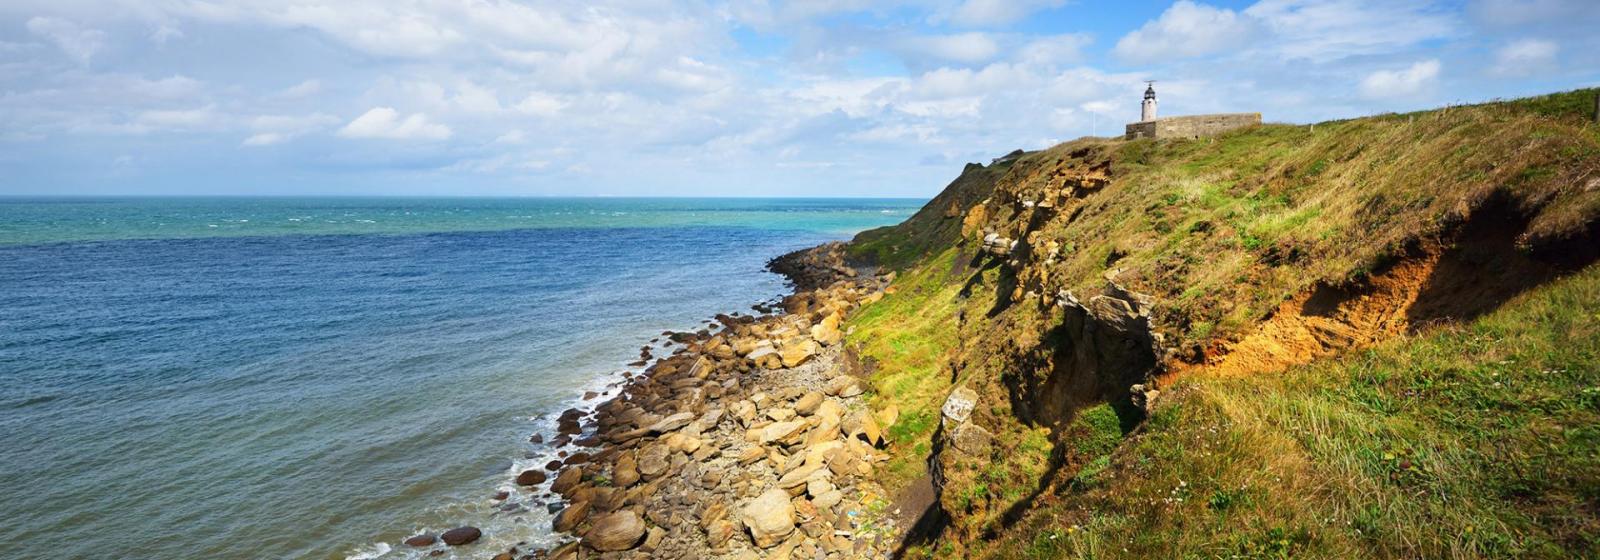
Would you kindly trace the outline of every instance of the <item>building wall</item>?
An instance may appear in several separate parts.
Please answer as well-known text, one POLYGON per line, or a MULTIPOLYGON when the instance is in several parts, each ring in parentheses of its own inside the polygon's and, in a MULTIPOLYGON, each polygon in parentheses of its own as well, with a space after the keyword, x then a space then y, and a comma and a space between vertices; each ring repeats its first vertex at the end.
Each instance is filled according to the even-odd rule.
POLYGON ((1150 121, 1126 124, 1125 138, 1130 140, 1141 138, 1195 138, 1213 135, 1230 130, 1261 124, 1261 113, 1232 113, 1171 117, 1150 121))

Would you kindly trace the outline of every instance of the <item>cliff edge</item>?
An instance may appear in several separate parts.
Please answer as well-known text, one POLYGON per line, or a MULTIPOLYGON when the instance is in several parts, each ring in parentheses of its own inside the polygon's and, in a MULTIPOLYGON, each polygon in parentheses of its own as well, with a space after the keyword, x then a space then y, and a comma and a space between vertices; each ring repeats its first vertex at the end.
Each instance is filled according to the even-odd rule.
POLYGON ((877 476, 909 512, 898 554, 907 557, 1551 557, 1600 555, 1600 285, 1600 135, 1591 89, 1522 100, 1305 125, 1264 125, 1202 139, 1078 140, 988 166, 973 165, 905 224, 864 232, 842 249, 852 264, 894 271, 883 298, 863 305, 845 321, 845 343, 871 387, 867 402, 898 416, 886 430, 890 460, 877 476))

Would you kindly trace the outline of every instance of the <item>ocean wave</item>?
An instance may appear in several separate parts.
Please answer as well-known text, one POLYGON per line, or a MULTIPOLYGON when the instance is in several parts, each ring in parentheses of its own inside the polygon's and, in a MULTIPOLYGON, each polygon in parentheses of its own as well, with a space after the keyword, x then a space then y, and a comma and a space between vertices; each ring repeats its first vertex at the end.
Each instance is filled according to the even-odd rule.
POLYGON ((392 548, 389 544, 380 542, 371 544, 361 548, 345 557, 345 560, 373 560, 381 557, 391 552, 392 548))

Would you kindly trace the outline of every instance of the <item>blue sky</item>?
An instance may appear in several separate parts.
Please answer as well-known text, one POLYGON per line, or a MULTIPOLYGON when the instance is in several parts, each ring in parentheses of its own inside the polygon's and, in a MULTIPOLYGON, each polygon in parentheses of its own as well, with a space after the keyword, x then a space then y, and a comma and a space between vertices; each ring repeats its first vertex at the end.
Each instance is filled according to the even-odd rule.
POLYGON ((1144 79, 1159 79, 1162 115, 1260 110, 1268 121, 1302 123, 1600 85, 1600 16, 1590 0, 1313 0, 1106 2, 1085 0, 671 1, 344 0, 324 4, 290 0, 10 0, 0 4, 0 194, 230 194, 932 196, 969 161, 984 161, 1016 148, 1036 149, 1092 133, 1111 136, 1136 117, 1144 79))

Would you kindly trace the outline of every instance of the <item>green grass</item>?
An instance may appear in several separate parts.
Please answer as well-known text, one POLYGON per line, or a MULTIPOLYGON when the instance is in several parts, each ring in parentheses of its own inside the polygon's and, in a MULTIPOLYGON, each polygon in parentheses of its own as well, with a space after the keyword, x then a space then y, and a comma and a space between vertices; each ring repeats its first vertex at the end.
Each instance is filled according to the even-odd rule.
MULTIPOLYGON (((935 267, 923 267, 903 273, 894 283, 894 292, 852 314, 845 324, 846 339, 863 357, 874 362, 875 372, 871 380, 874 389, 873 406, 879 409, 895 406, 900 410, 899 420, 887 430, 894 445, 887 475, 881 482, 891 489, 897 489, 925 474, 925 460, 931 450, 931 436, 939 418, 939 408, 951 386, 943 358, 958 339, 954 325, 959 286, 950 285, 935 267)), ((939 258, 948 263, 956 251, 947 249, 939 258)))
POLYGON ((1600 266, 1530 292, 1477 321, 1413 338, 1398 339, 1346 357, 1295 368, 1280 375, 1230 379, 1190 378, 1178 384, 1143 428, 1115 454, 1099 485, 1071 489, 988 551, 994 556, 1036 558, 1045 538, 1054 557, 1137 558, 1353 558, 1564 558, 1600 556, 1600 351, 1600 266), (1069 539, 1058 532, 1079 525, 1069 539))
POLYGON ((1110 273, 1122 287, 1153 297, 1152 323, 1168 347, 1184 354, 1248 334, 1285 301, 1318 285, 1361 279, 1422 243, 1447 237, 1488 200, 1503 199, 1529 219, 1515 240, 1525 249, 1587 231, 1600 215, 1600 128, 1591 121, 1593 89, 1523 100, 1296 126, 1266 125, 1197 140, 1073 141, 992 168, 970 167, 934 202, 902 225, 862 233, 851 246, 852 254, 901 271, 895 293, 862 308, 847 323, 849 343, 875 363, 873 405, 900 407, 901 421, 889 428, 892 458, 883 477, 891 491, 924 475, 941 404, 955 381, 973 388, 982 399, 973 419, 997 438, 992 456, 940 460, 946 484, 940 501, 953 516, 946 539, 925 548, 935 556, 1020 558, 1557 557, 1564 551, 1600 556, 1596 450, 1600 445, 1597 275, 1595 271, 1532 292, 1479 320, 1284 372, 1239 379, 1189 377, 1164 390, 1156 411, 1130 436, 1102 395, 1067 395, 1047 416, 1073 406, 1070 419, 1028 417, 1050 376, 1097 375, 1060 366, 1068 357, 1049 335, 1064 317, 1048 300, 1062 289, 1086 298, 1101 292, 1110 273), (975 259, 978 270, 952 264, 969 258, 985 229, 1022 243, 1007 259, 975 259), (1095 189, 1060 190, 1103 171, 1111 182, 1095 189), (1026 203, 1056 197, 1053 211, 1026 203), (1051 474, 1038 467, 1059 460, 1061 469, 1051 474), (1001 516, 1021 506, 1020 522, 1001 516))

